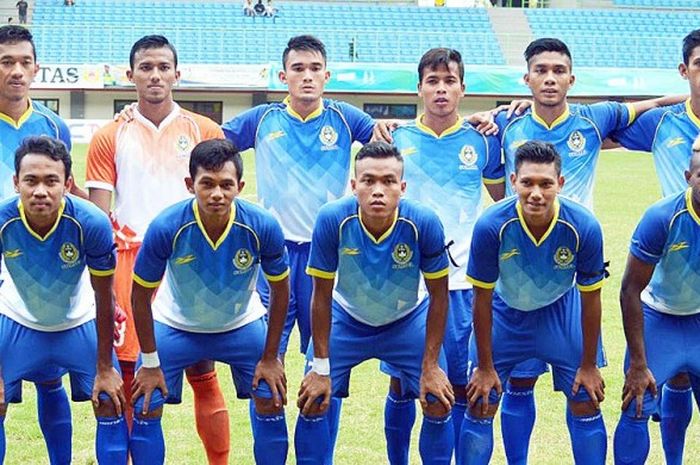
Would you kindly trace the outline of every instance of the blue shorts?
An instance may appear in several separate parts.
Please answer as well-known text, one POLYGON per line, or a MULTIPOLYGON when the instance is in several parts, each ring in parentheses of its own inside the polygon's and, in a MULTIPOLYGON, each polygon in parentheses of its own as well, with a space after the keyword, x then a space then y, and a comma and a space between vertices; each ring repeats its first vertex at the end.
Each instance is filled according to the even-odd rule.
MULTIPOLYGON (((300 336, 300 353, 306 353, 311 335, 310 312, 313 283, 312 279, 306 272, 310 249, 310 242, 301 243, 290 241, 285 241, 289 256, 290 268, 289 278, 290 282, 290 300, 285 325, 281 339, 279 353, 286 354, 290 335, 296 321, 298 325, 300 336)), ((257 290, 265 307, 269 309, 269 286, 261 272, 257 282, 257 290)))
POLYGON ((93 385, 96 373, 97 355, 97 336, 95 320, 89 321, 77 327, 62 331, 50 332, 31 329, 11 319, 4 315, 0 315, 0 364, 5 387, 5 398, 8 403, 21 403, 21 381, 44 382, 59 378, 66 373, 70 374, 71 393, 73 401, 86 401, 91 399, 93 385))
MULTIPOLYGON (((644 322, 644 341, 648 367, 656 380, 657 386, 661 386, 679 372, 687 372, 692 376, 700 376, 700 314, 681 316, 667 314, 659 312, 642 303, 644 322)), ((657 401, 648 390, 644 397, 643 413, 646 417, 657 411, 657 401)), ((636 400, 633 400, 625 411, 627 415, 634 416, 636 412, 636 400)), ((629 367, 630 359, 628 351, 625 357, 624 374, 629 367)))
MULTIPOLYGON (((349 393, 349 382, 351 369, 362 362, 374 358, 390 364, 395 369, 402 386, 402 395, 417 398, 420 393, 420 380, 425 343, 427 310, 428 304, 427 298, 418 308, 395 322, 379 327, 369 326, 354 319, 334 301, 332 305, 332 323, 329 343, 332 392, 333 397, 347 397, 349 393)), ((306 372, 310 369, 310 362, 313 358, 313 343, 311 343, 307 352, 306 372)), ((439 366, 445 371, 447 365, 442 350, 439 357, 439 366)))
MULTIPOLYGON (((493 305, 493 323, 492 340, 494 365, 503 386, 511 375, 515 366, 524 361, 534 358, 544 361, 552 365, 555 390, 563 391, 568 398, 575 401, 586 401, 591 400, 584 389, 580 389, 577 395, 573 396, 571 392, 576 373, 580 365, 582 354, 582 339, 580 297, 578 290, 573 288, 554 303, 534 311, 522 311, 510 308, 494 292, 493 305)), ((476 340, 473 334, 470 340, 469 363, 469 376, 478 365, 476 340)), ((498 401, 498 397, 493 390, 491 399, 494 403, 498 401)), ((601 356, 602 346, 599 341, 599 360, 601 356)))
MULTIPOLYGON (((154 321, 154 330, 158 353, 169 394, 166 403, 176 404, 181 402, 183 374, 184 370, 201 360, 211 360, 223 362, 230 366, 238 398, 250 398, 253 393, 259 397, 272 398, 266 383, 261 382, 257 391, 253 392, 252 385, 255 369, 263 354, 267 331, 265 320, 261 318, 236 329, 221 333, 197 333, 180 330, 159 322, 154 321)), ((150 409, 152 410, 162 405, 164 401, 160 389, 153 392, 150 409)), ((136 412, 142 409, 143 396, 135 404, 136 412)), ((140 355, 136 367, 141 365, 140 355)))

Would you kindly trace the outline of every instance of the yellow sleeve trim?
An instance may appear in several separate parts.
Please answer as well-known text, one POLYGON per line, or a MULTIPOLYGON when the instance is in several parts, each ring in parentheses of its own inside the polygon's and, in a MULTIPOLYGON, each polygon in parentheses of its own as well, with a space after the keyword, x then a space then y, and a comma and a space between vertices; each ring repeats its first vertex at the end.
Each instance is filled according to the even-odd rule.
POLYGON ((486 289, 494 289, 496 285, 496 282, 490 283, 481 281, 471 277, 467 275, 466 280, 474 285, 474 286, 486 289))
POLYGON ((505 177, 500 177, 502 178, 494 179, 482 178, 484 184, 487 185, 491 185, 503 183, 505 182, 505 177))
POLYGON ((311 276, 313 277, 317 277, 327 279, 334 279, 336 273, 334 272, 328 272, 320 270, 315 268, 309 267, 306 268, 306 273, 311 276))
POLYGON ((439 279, 449 275, 449 268, 444 268, 444 269, 434 272, 423 272, 423 275, 425 279, 439 279))
POLYGON ((587 285, 583 285, 577 284, 577 288, 578 288, 580 292, 590 292, 598 290, 602 288, 605 280, 605 278, 602 278, 601 280, 593 284, 587 285))
POLYGON ((92 276, 101 277, 106 277, 114 275, 115 271, 115 269, 105 270, 98 270, 88 267, 89 272, 92 276))
POLYGON ((628 125, 628 126, 632 124, 635 120, 637 116, 635 107, 631 104, 627 103, 625 105, 627 106, 629 114, 628 125))
POLYGON ((282 274, 276 275, 269 275, 264 273, 265 278, 269 281, 272 282, 277 282, 281 281, 289 276, 290 272, 289 268, 287 268, 282 274))
POLYGON ((143 279, 138 276, 137 274, 133 273, 133 281, 145 288, 149 288, 152 289, 158 287, 161 282, 160 280, 156 282, 150 282, 143 279))

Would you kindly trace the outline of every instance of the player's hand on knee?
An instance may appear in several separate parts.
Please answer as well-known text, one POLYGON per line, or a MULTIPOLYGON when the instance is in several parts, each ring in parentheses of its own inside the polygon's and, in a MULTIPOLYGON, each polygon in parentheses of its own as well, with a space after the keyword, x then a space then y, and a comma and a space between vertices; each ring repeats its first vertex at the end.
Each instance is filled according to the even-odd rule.
POLYGON ((123 387, 123 382, 122 378, 116 369, 112 366, 104 368, 98 368, 93 387, 92 398, 93 407, 96 411, 100 406, 99 394, 103 392, 109 397, 114 407, 117 416, 121 416, 126 403, 123 387))
POLYGON ((437 364, 422 370, 420 381, 420 394, 419 400, 424 411, 428 408, 428 394, 432 394, 442 405, 447 413, 449 412, 455 400, 453 388, 446 375, 437 364))
POLYGON ((481 405, 480 412, 482 416, 486 416, 489 412, 489 395, 493 389, 500 396, 502 392, 502 386, 498 374, 494 368, 476 368, 473 373, 467 387, 467 398, 471 407, 475 407, 481 398, 481 405))
POLYGON ((604 394, 605 384, 601 374, 597 366, 594 365, 590 366, 581 366, 577 371, 572 390, 573 396, 577 395, 580 388, 583 387, 588 394, 594 407, 599 410, 600 408, 600 404, 604 399, 604 394))
POLYGON ((303 378, 298 395, 297 405, 303 415, 308 416, 317 416, 323 414, 327 409, 330 403, 331 391, 331 381, 330 376, 320 375, 315 372, 311 371, 303 378))
POLYGON ((389 143, 393 143, 393 138, 392 133, 399 125, 399 120, 376 120, 372 135, 371 141, 383 141, 389 143))
POLYGON ((655 379, 653 375, 646 365, 630 365, 625 378, 622 395, 622 411, 627 409, 632 400, 636 400, 636 417, 640 418, 642 415, 644 395, 647 389, 656 397, 657 393, 657 387, 655 379))
POLYGON ((153 392, 156 388, 160 389, 164 400, 168 397, 168 393, 163 373, 159 367, 153 368, 146 368, 142 366, 137 370, 132 383, 132 391, 131 395, 132 405, 140 396, 144 396, 143 408, 141 414, 146 416, 149 411, 151 399, 153 392))
POLYGON ((259 361, 256 367, 252 383, 253 390, 257 390, 260 380, 264 380, 269 386, 272 393, 272 398, 274 406, 278 408, 287 404, 287 382, 284 367, 278 357, 268 359, 263 358, 259 361))

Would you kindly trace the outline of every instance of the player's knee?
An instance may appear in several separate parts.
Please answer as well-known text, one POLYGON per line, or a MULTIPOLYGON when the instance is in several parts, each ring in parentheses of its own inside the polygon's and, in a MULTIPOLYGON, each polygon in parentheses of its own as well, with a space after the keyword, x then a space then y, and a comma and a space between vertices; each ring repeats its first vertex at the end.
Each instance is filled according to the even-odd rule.
POLYGON ((193 376, 200 376, 211 372, 215 370, 215 365, 214 361, 210 360, 202 360, 191 366, 186 369, 186 373, 188 377, 193 376))
POLYGON ((116 407, 112 401, 110 397, 101 392, 98 398, 99 401, 96 407, 93 404, 93 410, 96 417, 117 417, 117 412, 116 407))
POLYGON ((524 378, 517 378, 511 377, 508 381, 511 386, 524 389, 530 388, 534 388, 534 387, 538 380, 538 377, 524 378))
POLYGON ((255 409, 256 413, 263 415, 277 415, 282 413, 284 409, 283 405, 275 406, 274 400, 270 398, 254 397, 255 409))
POLYGON ((158 418, 162 416, 162 409, 165 402, 165 399, 159 389, 155 389, 151 394, 150 402, 148 407, 148 411, 144 413, 145 398, 142 394, 134 403, 134 415, 138 418, 158 418))
POLYGON ((595 415, 599 413, 599 408, 598 410, 592 401, 569 401, 568 405, 573 415, 578 417, 587 416, 591 416, 595 415))
POLYGON ((438 417, 443 417, 449 414, 452 409, 447 407, 444 404, 436 399, 429 399, 426 406, 423 407, 423 415, 435 418, 438 417))
POLYGON ((684 372, 683 373, 679 373, 674 376, 667 381, 667 384, 671 387, 675 389, 686 389, 691 386, 689 374, 684 372))
POLYGON ((481 419, 492 419, 494 418, 498 408, 498 404, 489 404, 488 408, 487 408, 485 414, 482 410, 482 406, 479 402, 473 406, 469 406, 469 414, 472 418, 481 419))
POLYGON ((161 418, 163 413, 163 407, 162 405, 155 408, 151 408, 148 412, 144 414, 142 410, 134 410, 134 417, 141 420, 148 419, 161 418))
POLYGON ((392 376, 390 378, 390 391, 396 396, 400 397, 402 394, 402 389, 401 382, 400 378, 399 378, 392 376))
POLYGON ((35 384, 37 387, 41 385, 42 386, 49 388, 55 387, 58 385, 62 384, 62 382, 61 378, 55 378, 57 379, 47 380, 49 381, 36 382, 35 384))
POLYGON ((453 384, 452 386, 455 398, 455 402, 457 403, 464 404, 467 402, 466 387, 465 385, 455 385, 453 384))

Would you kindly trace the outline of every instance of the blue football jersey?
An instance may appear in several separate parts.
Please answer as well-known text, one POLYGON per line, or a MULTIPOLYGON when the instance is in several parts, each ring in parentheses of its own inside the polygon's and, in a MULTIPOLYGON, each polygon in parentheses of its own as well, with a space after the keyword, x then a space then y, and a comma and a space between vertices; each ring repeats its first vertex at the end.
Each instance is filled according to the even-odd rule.
POLYGON ((684 173, 688 168, 692 152, 692 143, 700 133, 700 119, 693 113, 689 99, 684 103, 653 109, 644 113, 629 127, 612 133, 611 138, 630 150, 636 150, 652 152, 656 172, 664 197, 686 190, 687 186, 684 173))
POLYGON ((444 246, 444 232, 439 219, 433 212, 414 202, 407 200, 400 201, 393 226, 379 240, 368 232, 362 223, 357 199, 353 196, 329 203, 321 209, 314 229, 307 272, 312 276, 336 280, 333 295, 334 300, 355 319, 370 326, 381 326, 397 320, 413 311, 427 296, 421 275, 427 279, 436 279, 448 275, 448 261, 444 246))
POLYGON ((289 273, 287 254, 281 229, 269 213, 254 204, 235 198, 230 219, 226 229, 216 243, 209 238, 200 219, 196 200, 189 199, 177 203, 160 213, 149 226, 137 257, 134 269, 134 281, 145 287, 155 288, 160 285, 152 306, 154 319, 175 328, 186 331, 205 333, 224 332, 243 326, 267 313, 255 288, 259 267, 270 282, 284 279, 289 273))
POLYGON ((321 206, 344 195, 348 187, 351 149, 354 140, 364 144, 370 140, 374 123, 367 114, 346 103, 324 99, 321 107, 304 120, 288 106, 288 97, 284 102, 258 106, 241 114, 223 125, 224 134, 241 150, 255 148, 257 190, 259 201, 281 223, 286 239, 301 242, 310 242, 315 218, 321 206))
POLYGON ((559 197, 555 204, 556 211, 550 227, 540 239, 536 240, 526 225, 518 199, 510 197, 488 208, 477 221, 473 235, 467 278, 476 286, 494 289, 508 306, 523 311, 532 311, 553 303, 569 291, 575 283, 581 291, 592 291, 601 287, 605 276, 605 268, 603 256, 603 238, 600 225, 593 215, 581 205, 566 198, 559 197))
MULTIPOLYGON (((521 145, 530 140, 541 140, 553 144, 562 158, 562 174, 566 180, 561 194, 593 209, 593 189, 596 167, 603 140, 616 130, 629 126, 635 120, 635 113, 631 105, 608 102, 603 102, 590 105, 569 104, 565 113, 549 126, 533 111, 529 111, 522 115, 507 120, 503 111, 495 118, 500 129, 501 141, 505 164, 505 174, 509 177, 514 171, 515 152, 521 145)), ((506 193, 511 196, 514 192, 510 183, 506 181, 506 193)))
POLYGON ((505 181, 498 138, 491 136, 484 136, 460 118, 458 123, 438 136, 429 128, 422 124, 420 116, 415 122, 400 127, 393 133, 394 143, 404 158, 404 178, 407 183, 406 198, 418 201, 437 213, 445 229, 446 242, 452 244, 449 249, 450 254, 458 266, 450 266, 450 290, 471 288, 471 284, 464 279, 473 227, 482 210, 482 184, 495 184, 505 181))
POLYGON ((687 190, 665 198, 652 205, 644 214, 633 235, 630 248, 631 254, 643 262, 656 265, 650 282, 641 294, 642 301, 652 308, 660 312, 677 315, 695 314, 700 312, 700 218, 692 207, 691 188, 687 190))
POLYGON ((6 270, 3 274, 4 281, 0 287, 0 312, 24 326, 43 331, 60 331, 76 327, 95 317, 95 299, 88 272, 98 276, 108 276, 114 273, 116 262, 111 224, 107 215, 90 202, 69 196, 63 200, 57 221, 51 230, 43 237, 34 232, 28 224, 23 207, 17 197, 7 199, 0 204, 0 249, 6 270))
POLYGON ((20 118, 18 123, 8 116, 0 113, 0 168, 4 173, 0 178, 0 199, 4 199, 15 195, 12 175, 15 171, 14 164, 14 153, 24 139, 30 136, 46 135, 64 141, 70 152, 71 146, 71 141, 68 127, 62 119, 42 104, 32 101, 29 108, 20 118))

